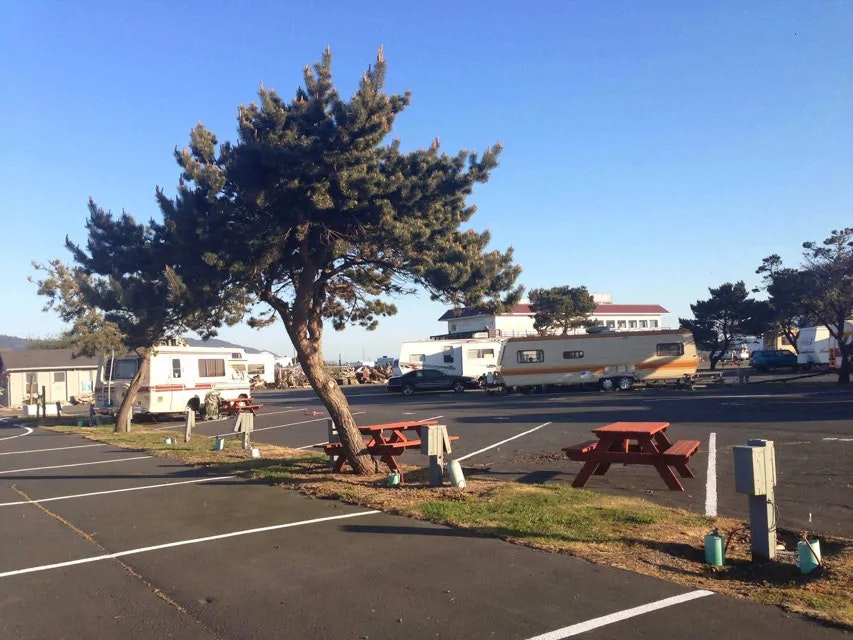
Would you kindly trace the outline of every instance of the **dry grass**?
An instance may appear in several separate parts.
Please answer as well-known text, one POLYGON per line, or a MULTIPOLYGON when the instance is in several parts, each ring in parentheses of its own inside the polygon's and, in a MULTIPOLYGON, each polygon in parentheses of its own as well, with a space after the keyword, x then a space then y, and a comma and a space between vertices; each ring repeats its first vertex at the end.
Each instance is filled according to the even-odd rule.
MULTIPOLYGON (((853 539, 821 536, 823 565, 808 575, 802 575, 794 564, 793 554, 786 550, 775 563, 751 563, 748 528, 743 522, 722 518, 710 519, 684 511, 660 506, 641 499, 605 495, 560 485, 535 485, 469 480, 465 489, 428 486, 426 469, 408 468, 404 486, 387 488, 385 472, 369 476, 331 473, 322 454, 261 444, 261 459, 251 459, 233 438, 226 441, 225 451, 212 451, 212 440, 197 437, 190 443, 164 445, 165 432, 137 430, 130 434, 114 434, 110 428, 53 427, 121 447, 145 450, 151 454, 268 481, 307 494, 461 528, 552 552, 567 553, 584 559, 666 579, 693 588, 700 588, 777 606, 847 629, 853 628, 853 539), (704 535, 716 527, 727 541, 725 567, 712 567, 704 562, 704 535)), ((795 550, 799 533, 778 532, 787 550, 795 550)))

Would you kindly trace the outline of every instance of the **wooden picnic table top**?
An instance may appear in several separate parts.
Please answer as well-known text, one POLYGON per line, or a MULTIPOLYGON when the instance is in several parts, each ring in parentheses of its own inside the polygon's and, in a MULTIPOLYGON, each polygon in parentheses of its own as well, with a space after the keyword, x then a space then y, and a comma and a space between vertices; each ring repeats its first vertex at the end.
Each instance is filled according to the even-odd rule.
POLYGON ((407 421, 370 425, 358 426, 359 431, 363 434, 371 434, 380 433, 386 430, 409 430, 416 429, 422 426, 437 425, 438 420, 426 420, 422 421, 407 421))
POLYGON ((670 426, 670 422, 631 422, 623 421, 610 424, 592 429, 592 432, 599 436, 604 434, 611 435, 625 435, 629 436, 646 435, 653 435, 666 429, 670 426))

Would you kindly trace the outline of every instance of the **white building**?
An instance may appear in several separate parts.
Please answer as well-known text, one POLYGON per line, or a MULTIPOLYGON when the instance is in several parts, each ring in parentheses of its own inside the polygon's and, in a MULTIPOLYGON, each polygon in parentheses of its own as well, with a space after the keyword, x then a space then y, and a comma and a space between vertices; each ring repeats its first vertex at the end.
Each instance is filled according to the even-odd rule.
MULTIPOLYGON (((448 310, 438 320, 447 323, 447 334, 461 337, 480 332, 488 332, 490 336, 511 337, 535 335, 534 324, 534 314, 529 303, 516 304, 508 313, 493 314, 474 309, 448 310)), ((631 331, 664 329, 663 316, 669 312, 658 304, 616 304, 612 303, 610 294, 594 293, 593 298, 599 304, 590 317, 595 324, 620 331, 631 331)))

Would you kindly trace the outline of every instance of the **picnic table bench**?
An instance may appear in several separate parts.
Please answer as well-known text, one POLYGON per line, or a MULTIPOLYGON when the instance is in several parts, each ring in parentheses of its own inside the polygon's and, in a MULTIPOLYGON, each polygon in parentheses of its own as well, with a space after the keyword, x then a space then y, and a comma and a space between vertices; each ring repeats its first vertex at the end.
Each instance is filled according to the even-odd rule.
POLYGON ((253 398, 239 398, 226 400, 222 399, 220 401, 219 413, 231 416, 244 411, 249 411, 253 414, 256 414, 256 411, 263 405, 255 403, 253 398))
MULTIPOLYGON (((360 426, 357 427, 364 440, 364 446, 375 462, 377 458, 388 466, 389 470, 398 472, 402 483, 404 476, 403 472, 396 458, 409 449, 421 449, 421 430, 425 427, 438 424, 437 420, 410 421, 360 426)), ((347 461, 341 442, 329 442, 313 446, 323 449, 324 453, 332 458, 334 471, 340 472, 347 461)), ((449 441, 458 440, 460 436, 449 436, 449 441)))
POLYGON ((653 465, 670 489, 684 491, 683 486, 670 467, 674 468, 682 478, 696 477, 688 465, 689 459, 699 450, 700 442, 696 440, 679 440, 674 443, 670 442, 665 433, 670 423, 666 422, 619 422, 592 429, 597 439, 562 448, 569 460, 585 462, 571 486, 583 488, 592 475, 604 475, 612 464, 632 465, 636 464, 653 465))

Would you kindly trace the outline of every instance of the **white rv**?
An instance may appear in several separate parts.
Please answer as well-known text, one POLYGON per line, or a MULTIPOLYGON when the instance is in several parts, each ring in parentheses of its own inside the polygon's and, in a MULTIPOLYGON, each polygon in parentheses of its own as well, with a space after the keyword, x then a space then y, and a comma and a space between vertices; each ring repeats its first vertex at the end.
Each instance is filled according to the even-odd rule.
POLYGON ((684 330, 663 330, 659 331, 610 332, 581 335, 527 337, 507 339, 503 347, 497 374, 493 379, 489 377, 487 388, 510 390, 516 388, 526 391, 548 387, 584 384, 596 384, 602 390, 630 390, 636 383, 653 384, 675 383, 688 384, 695 379, 699 361, 692 333, 684 330))
POLYGON ((496 370, 501 348, 506 339, 482 338, 411 341, 402 343, 399 360, 397 365, 401 375, 413 370, 436 369, 452 375, 462 375, 485 380, 487 374, 496 370))
MULTIPOLYGON (((805 367, 814 366, 820 366, 836 368, 840 366, 838 345, 836 340, 830 333, 826 326, 818 325, 819 326, 804 327, 799 330, 797 341, 797 362, 805 367)), ((845 325, 845 337, 849 340, 853 339, 853 322, 847 321, 845 325)))
MULTIPOLYGON (((147 379, 143 379, 133 407, 134 413, 158 414, 184 412, 188 407, 198 412, 203 405, 205 397, 210 391, 219 392, 221 401, 251 397, 245 352, 239 348, 197 347, 181 345, 163 345, 156 347, 150 358, 150 370, 147 379)), ((109 354, 99 360, 95 393, 96 408, 117 410, 139 366, 139 359, 135 354, 121 355, 109 354)))

